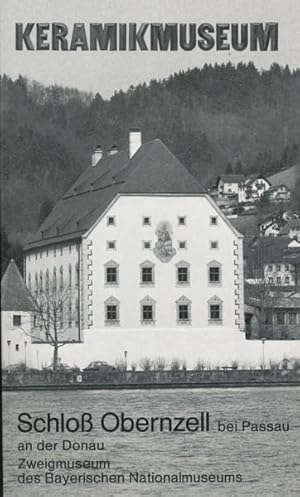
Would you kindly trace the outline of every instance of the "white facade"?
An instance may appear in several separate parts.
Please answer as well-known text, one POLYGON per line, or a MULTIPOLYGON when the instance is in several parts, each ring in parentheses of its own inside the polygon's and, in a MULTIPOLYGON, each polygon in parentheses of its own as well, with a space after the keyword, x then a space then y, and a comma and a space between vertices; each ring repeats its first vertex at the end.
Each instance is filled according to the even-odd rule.
MULTIPOLYGON (((75 297, 80 294, 80 330, 73 326, 69 336, 70 340, 82 340, 82 344, 66 345, 59 350, 63 358, 67 350, 74 351, 74 360, 70 352, 67 362, 72 365, 81 346, 89 360, 103 358, 113 335, 114 343, 110 356, 122 349, 124 340, 131 349, 135 347, 135 360, 149 354, 159 356, 163 342, 172 355, 181 355, 182 343, 197 336, 196 342, 210 339, 207 333, 225 343, 227 339, 240 341, 240 331, 244 331, 243 269, 242 238, 206 194, 184 195, 148 195, 118 195, 91 229, 84 235, 80 244, 69 244, 63 243, 30 251, 26 256, 26 282, 36 296, 45 285, 46 272, 52 280, 56 268, 57 287, 62 273, 65 284, 69 284, 69 268, 72 268, 72 286, 75 297), (167 225, 170 238, 167 243, 171 259, 163 263, 156 251, 160 223, 167 225), (117 268, 117 282, 107 282, 107 268, 117 268), (152 305, 152 320, 143 319, 144 305, 152 305), (143 282, 143 268, 152 268, 152 281, 143 282), (79 287, 75 282, 76 267, 79 268, 79 287), (183 269, 187 280, 180 281, 179 273, 183 269), (217 270, 217 281, 210 280, 217 270), (108 309, 115 311, 111 320, 108 309)), ((44 363, 51 362, 52 346, 35 343, 35 347, 44 363)))
MULTIPOLYGON (((63 317, 63 325, 59 332, 61 340, 70 340, 81 341, 79 325, 80 312, 79 303, 80 299, 79 292, 80 266, 80 243, 71 243, 62 243, 51 246, 42 247, 33 251, 27 253, 25 257, 25 272, 24 277, 27 286, 36 300, 39 300, 47 288, 50 289, 50 297, 53 286, 57 289, 57 295, 60 291, 64 296, 65 306, 63 317)), ((41 329, 38 320, 33 325, 32 333, 33 341, 37 342, 44 339, 45 330, 41 329)))
POLYGON ((233 195, 238 194, 239 190, 239 182, 235 181, 228 181, 221 179, 220 180, 218 186, 218 194, 221 195, 233 195))
POLYGON ((271 185, 264 177, 259 177, 255 179, 250 178, 239 184, 238 192, 238 199, 239 203, 250 202, 254 202, 260 199, 269 189, 271 185))
POLYGON ((2 367, 6 367, 10 365, 20 364, 29 365, 32 363, 32 351, 31 336, 30 336, 32 325, 32 313, 17 310, 15 311, 1 311, 1 337, 2 359, 2 367))
MULTIPOLYGON (((243 328, 243 294, 242 267, 243 261, 241 239, 225 218, 206 195, 185 196, 143 195, 124 196, 119 197, 85 237, 85 241, 91 252, 89 259, 91 271, 88 302, 89 328, 103 329, 114 324, 122 329, 137 329, 153 327, 157 329, 170 329, 185 326, 192 328, 208 328, 213 324, 238 330, 243 328), (169 262, 161 262, 154 252, 158 227, 161 222, 166 222, 170 225, 172 247, 175 253, 169 262), (118 304, 118 320, 114 323, 107 322, 105 303, 115 300, 118 304), (142 319, 142 304, 148 299, 153 306, 153 321, 148 323, 142 319), (178 316, 178 302, 185 299, 190 308, 188 320, 180 320, 178 316), (141 272, 143 265, 153 266, 153 281, 146 283, 141 281, 141 272), (118 274, 117 283, 107 283, 106 278, 106 270, 108 266, 116 266, 118 274), (210 313, 210 305, 213 301, 220 303, 220 319, 212 320, 210 313), (220 281, 213 283, 209 280, 209 267, 219 267, 220 281), (178 282, 178 267, 188 267, 188 281, 178 282), (114 224, 109 224, 108 218, 114 218, 114 224), (114 248, 109 249, 109 242, 114 242, 114 248), (146 217, 150 224, 144 223, 146 217)), ((90 333, 86 330, 85 337, 90 333)))
POLYGON ((295 286, 296 282, 295 274, 295 265, 288 263, 282 263, 278 262, 280 263, 275 263, 265 264, 264 269, 265 280, 268 284, 276 286, 295 286))

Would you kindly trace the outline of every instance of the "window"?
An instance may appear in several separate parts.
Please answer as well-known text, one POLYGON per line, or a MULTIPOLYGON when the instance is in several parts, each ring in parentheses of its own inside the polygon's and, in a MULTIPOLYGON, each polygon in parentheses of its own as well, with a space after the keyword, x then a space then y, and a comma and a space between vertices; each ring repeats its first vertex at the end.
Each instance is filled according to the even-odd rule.
POLYGON ((69 253, 73 252, 72 251, 72 245, 69 245, 69 253))
POLYGON ((107 225, 111 226, 114 225, 115 225, 115 217, 113 216, 109 216, 107 219, 107 225))
POLYGON ((150 217, 143 217, 143 225, 151 225, 151 222, 150 217))
POLYGON ((178 248, 181 249, 185 249, 187 248, 187 244, 186 241, 179 241, 178 244, 178 248))
POLYGON ((106 273, 107 277, 106 279, 107 283, 117 283, 117 268, 113 267, 109 267, 106 269, 106 273))
POLYGON ((60 309, 59 315, 59 319, 60 329, 63 329, 64 323, 64 313, 63 304, 61 304, 60 309))
POLYGON ((19 344, 16 344, 15 347, 15 351, 18 352, 19 350, 19 344))
POLYGON ((281 266, 282 265, 278 264, 276 266, 276 271, 280 271, 281 270, 281 266))
POLYGON ((35 295, 37 298, 38 294, 38 274, 36 271, 35 276, 35 295))
POLYGON ((278 311, 276 311, 276 323, 279 325, 284 325, 285 323, 285 312, 280 310, 278 311))
POLYGON ((46 249, 46 255, 48 258, 49 254, 49 249, 46 249))
POLYGON ((144 324, 149 324, 154 323, 155 319, 155 302, 151 297, 147 296, 141 302, 141 322, 144 324))
POLYGON ((273 266, 274 265, 270 264, 268 266, 268 271, 272 271, 273 270, 273 266))
POLYGON ((188 305, 183 304, 185 305, 179 305, 179 320, 189 320, 188 305))
POLYGON ((215 320, 219 320, 220 318, 220 305, 218 304, 211 304, 210 307, 210 319, 215 320))
POLYGON ((273 277, 269 277, 268 280, 268 282, 271 286, 273 283, 273 277))
POLYGON ((75 304, 75 327, 78 328, 79 326, 79 303, 78 299, 76 299, 75 304))
POLYGON ((209 323, 221 323, 223 318, 222 313, 223 315, 223 303, 222 301, 219 297, 215 296, 208 301, 208 305, 209 323))
POLYGON ((153 306, 151 305, 143 305, 143 321, 153 320, 153 306))
POLYGON ((209 284, 220 284, 221 282, 221 265, 219 262, 215 261, 211 261, 208 265, 208 278, 209 284))
POLYGON ((42 271, 40 271, 39 278, 39 293, 42 294, 43 292, 43 275, 42 271))
POLYGON ((105 265, 105 283, 108 285, 117 285, 118 283, 118 264, 112 260, 105 265))
POLYGON ((210 244, 210 248, 213 249, 217 249, 218 247, 218 241, 211 241, 210 244))
POLYGON ((297 311, 293 310, 291 310, 290 312, 289 310, 288 317, 288 321, 289 325, 296 325, 297 323, 297 311))
POLYGON ((210 224, 213 225, 217 225, 218 221, 216 216, 211 216, 210 219, 210 224))
POLYGON ((190 264, 184 261, 181 261, 176 264, 176 280, 177 284, 182 285, 189 284, 190 282, 190 264))
POLYGON ((289 271, 289 264, 285 264, 285 270, 288 271, 289 271))
POLYGON ((177 315, 177 323, 181 324, 182 323, 186 324, 191 322, 191 301, 185 297, 183 295, 181 298, 176 301, 177 315))
POLYGON ((153 272, 151 267, 145 267, 143 268, 142 269, 142 282, 144 283, 153 282, 153 272))
POLYGON ((80 263, 76 262, 75 267, 75 286, 78 287, 79 283, 79 264, 80 263))
POLYGON ((46 270, 45 281, 45 290, 48 294, 49 292, 49 269, 46 270))
POLYGON ((56 257, 56 248, 54 248, 54 257, 56 257))
POLYGON ((112 297, 111 297, 105 301, 105 324, 109 325, 114 324, 119 324, 119 302, 116 298, 112 297))
POLYGON ((276 280, 277 285, 281 285, 281 278, 279 277, 277 277, 276 280))
POLYGON ((150 249, 151 247, 151 241, 144 241, 143 244, 143 248, 146 249, 150 249))
POLYGON ((142 285, 153 284, 154 282, 154 264, 150 261, 145 261, 140 265, 141 275, 141 283, 142 285))
POLYGON ((21 326, 21 315, 13 315, 13 326, 21 326))
POLYGON ((31 289, 31 275, 29 272, 28 277, 28 287, 30 291, 31 289))
POLYGON ((291 277, 287 276, 285 278, 285 284, 288 285, 290 284, 290 278, 291 277))
POLYGON ((115 249, 116 247, 116 242, 114 241, 107 241, 107 249, 115 249))
POLYGON ((186 223, 186 217, 184 216, 179 216, 178 219, 178 224, 181 225, 185 225, 186 223))
POLYGON ((56 269, 56 267, 54 267, 53 270, 53 290, 56 291, 57 285, 56 269))
POLYGON ((62 291, 64 283, 63 280, 63 266, 60 266, 60 288, 62 291))
POLYGON ((71 300, 69 300, 68 307, 68 327, 71 328, 72 328, 72 304, 71 300))
POLYGON ((117 306, 115 305, 107 305, 106 310, 106 319, 111 321, 112 320, 116 320, 117 318, 117 306))
POLYGON ((73 287, 72 286, 72 266, 70 263, 68 268, 69 272, 69 288, 73 287))

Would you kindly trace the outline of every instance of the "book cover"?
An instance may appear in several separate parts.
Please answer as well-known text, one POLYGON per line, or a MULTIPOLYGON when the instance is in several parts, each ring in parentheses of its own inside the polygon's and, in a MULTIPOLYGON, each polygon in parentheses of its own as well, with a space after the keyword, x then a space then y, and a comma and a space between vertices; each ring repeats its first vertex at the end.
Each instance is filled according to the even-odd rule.
POLYGON ((299 446, 300 326, 300 10, 297 0, 277 1, 213 0, 209 2, 183 1, 90 0, 83 1, 3 0, 1 11, 1 302, 3 477, 3 497, 96 496, 264 496, 296 495, 300 489, 298 468, 299 446))

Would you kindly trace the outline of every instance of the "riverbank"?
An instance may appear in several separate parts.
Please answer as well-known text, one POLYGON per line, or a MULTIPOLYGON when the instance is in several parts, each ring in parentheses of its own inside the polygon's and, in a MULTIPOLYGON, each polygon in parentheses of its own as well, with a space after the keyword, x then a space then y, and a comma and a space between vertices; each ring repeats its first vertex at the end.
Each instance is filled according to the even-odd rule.
POLYGON ((223 388, 300 386, 300 370, 267 369, 263 370, 246 370, 222 369, 220 370, 210 370, 190 371, 184 370, 172 371, 168 370, 162 371, 115 371, 107 373, 96 371, 67 370, 55 372, 47 370, 13 371, 2 371, 2 387, 4 391, 58 390, 112 390, 161 389, 214 388, 223 388))
POLYGON ((279 382, 267 382, 269 381, 247 383, 243 382, 211 383, 202 383, 192 384, 188 383, 184 384, 137 384, 122 384, 118 385, 110 384, 87 384, 67 385, 63 384, 59 385, 5 385, 2 387, 3 391, 41 391, 45 390, 50 391, 83 390, 139 390, 144 389, 148 390, 153 389, 157 390, 160 389, 191 389, 230 388, 277 387, 283 387, 300 386, 300 379, 299 381, 279 382))

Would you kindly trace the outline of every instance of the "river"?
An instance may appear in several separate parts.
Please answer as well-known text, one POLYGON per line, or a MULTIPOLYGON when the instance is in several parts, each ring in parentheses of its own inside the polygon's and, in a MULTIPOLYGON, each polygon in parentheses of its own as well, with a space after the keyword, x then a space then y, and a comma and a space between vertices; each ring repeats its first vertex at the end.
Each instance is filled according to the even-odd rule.
MULTIPOLYGON (((199 496, 292 496, 300 494, 300 473, 299 469, 300 443, 300 388, 296 387, 274 388, 212 389, 111 391, 3 392, 4 470, 4 497, 43 497, 49 495, 57 497, 88 497, 199 496), (199 418, 202 411, 209 412, 210 424, 209 431, 139 432, 122 433, 118 430, 109 434, 101 428, 101 417, 108 412, 125 415, 134 419, 141 417, 199 418), (49 413, 53 416, 77 417, 84 412, 91 414, 93 426, 92 432, 39 433, 33 432, 23 433, 18 430, 18 416, 22 413, 29 413, 34 420, 49 413), (71 462, 78 461, 88 466, 92 460, 109 465, 102 469, 50 469, 53 461, 71 462), (65 445, 75 442, 100 442, 106 449, 101 451, 73 450, 63 450, 63 440, 68 440, 65 445), (93 478, 99 474, 120 478, 118 482, 93 481, 77 481, 78 476, 84 474, 93 478), (271 423, 278 428, 289 427, 288 431, 256 431, 257 425, 271 423), (57 444, 55 450, 41 450, 44 441, 57 444), (218 431, 227 423, 232 423, 233 429, 237 426, 238 431, 218 431), (61 475, 67 476, 67 483, 52 481, 61 475), (242 428, 242 421, 249 421, 252 425, 242 428), (147 481, 136 481, 137 476, 147 481)), ((23 429, 29 428, 30 424, 20 423, 23 429)), ((39 422, 38 427, 44 426, 39 422)))

